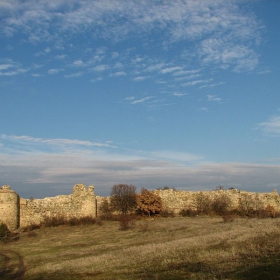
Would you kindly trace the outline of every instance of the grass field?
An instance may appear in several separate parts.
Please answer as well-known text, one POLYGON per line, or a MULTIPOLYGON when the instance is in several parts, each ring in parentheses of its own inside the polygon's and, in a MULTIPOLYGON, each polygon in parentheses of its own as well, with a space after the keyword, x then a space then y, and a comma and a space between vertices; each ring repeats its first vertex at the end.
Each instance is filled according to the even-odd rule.
POLYGON ((52 228, 46 228, 35 230, 36 235, 28 233, 21 233, 19 240, 5 244, 0 244, 0 263, 0 267, 8 264, 10 271, 2 275, 2 279, 11 279, 13 262, 13 252, 23 257, 25 270, 23 275, 20 279, 30 280, 43 279, 167 279, 280 279, 280 219, 255 219, 237 218, 228 223, 224 223, 221 217, 199 217, 193 218, 176 217, 172 218, 160 218, 153 220, 136 220, 132 229, 123 231, 119 229, 119 221, 104 221, 102 225, 72 226, 63 226, 52 228), (9 263, 6 258, 10 257, 9 263))

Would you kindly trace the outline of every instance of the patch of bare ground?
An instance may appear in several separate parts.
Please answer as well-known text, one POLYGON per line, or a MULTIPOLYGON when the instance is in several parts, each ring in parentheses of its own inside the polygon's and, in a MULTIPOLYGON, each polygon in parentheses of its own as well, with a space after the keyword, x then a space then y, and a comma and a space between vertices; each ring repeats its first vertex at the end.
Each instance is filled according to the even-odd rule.
MULTIPOLYGON (((247 219, 236 218, 226 224, 221 217, 203 217, 189 218, 175 217, 165 219, 161 218, 150 220, 136 220, 133 228, 124 231, 120 230, 119 221, 104 221, 102 226, 98 225, 76 226, 77 227, 64 226, 53 228, 36 229, 33 238, 28 237, 28 233, 22 233, 19 240, 5 245, 7 250, 18 252, 24 259, 26 268, 25 279, 31 280, 42 279, 162 279, 280 279, 280 219, 247 219)), ((0 263, 5 264, 5 257, 0 258, 0 263)))

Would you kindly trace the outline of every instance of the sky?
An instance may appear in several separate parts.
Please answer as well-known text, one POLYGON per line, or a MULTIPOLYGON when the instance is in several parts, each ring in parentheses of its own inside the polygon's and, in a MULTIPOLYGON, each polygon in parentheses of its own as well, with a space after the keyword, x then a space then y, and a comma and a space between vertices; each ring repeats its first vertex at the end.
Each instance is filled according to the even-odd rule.
POLYGON ((229 188, 260 192, 270 192, 280 188, 280 72, 280 58, 279 54, 280 38, 280 0, 172 0, 93 0, 0 0, 0 186, 9 185, 22 197, 44 197, 71 193, 75 184, 95 185, 95 195, 108 196, 113 185, 121 183, 136 185, 138 192, 142 188, 153 189, 167 186, 182 190, 212 190, 219 185, 229 188))

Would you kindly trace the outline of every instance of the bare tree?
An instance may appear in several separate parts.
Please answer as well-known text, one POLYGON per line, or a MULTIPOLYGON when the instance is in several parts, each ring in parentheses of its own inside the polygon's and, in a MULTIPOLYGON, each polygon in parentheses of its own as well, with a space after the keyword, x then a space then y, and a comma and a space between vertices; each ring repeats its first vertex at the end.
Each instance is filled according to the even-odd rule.
POLYGON ((137 204, 136 199, 136 187, 132 185, 123 184, 113 185, 111 192, 111 205, 113 209, 113 210, 118 211, 125 215, 130 211, 135 209, 137 204))

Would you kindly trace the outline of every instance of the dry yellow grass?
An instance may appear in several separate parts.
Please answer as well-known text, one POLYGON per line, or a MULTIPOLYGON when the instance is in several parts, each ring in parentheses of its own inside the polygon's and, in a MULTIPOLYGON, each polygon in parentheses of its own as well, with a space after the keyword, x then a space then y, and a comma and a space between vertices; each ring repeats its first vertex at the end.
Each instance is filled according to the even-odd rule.
POLYGON ((36 230, 37 235, 30 238, 24 232, 18 241, 1 246, 1 250, 12 250, 22 255, 26 266, 25 279, 149 279, 280 279, 280 219, 236 219, 230 223, 223 223, 221 218, 208 217, 186 218, 176 217, 174 218, 136 221, 133 229, 125 231, 120 231, 118 222, 105 222, 102 226, 96 225, 88 226, 48 228, 36 230))

